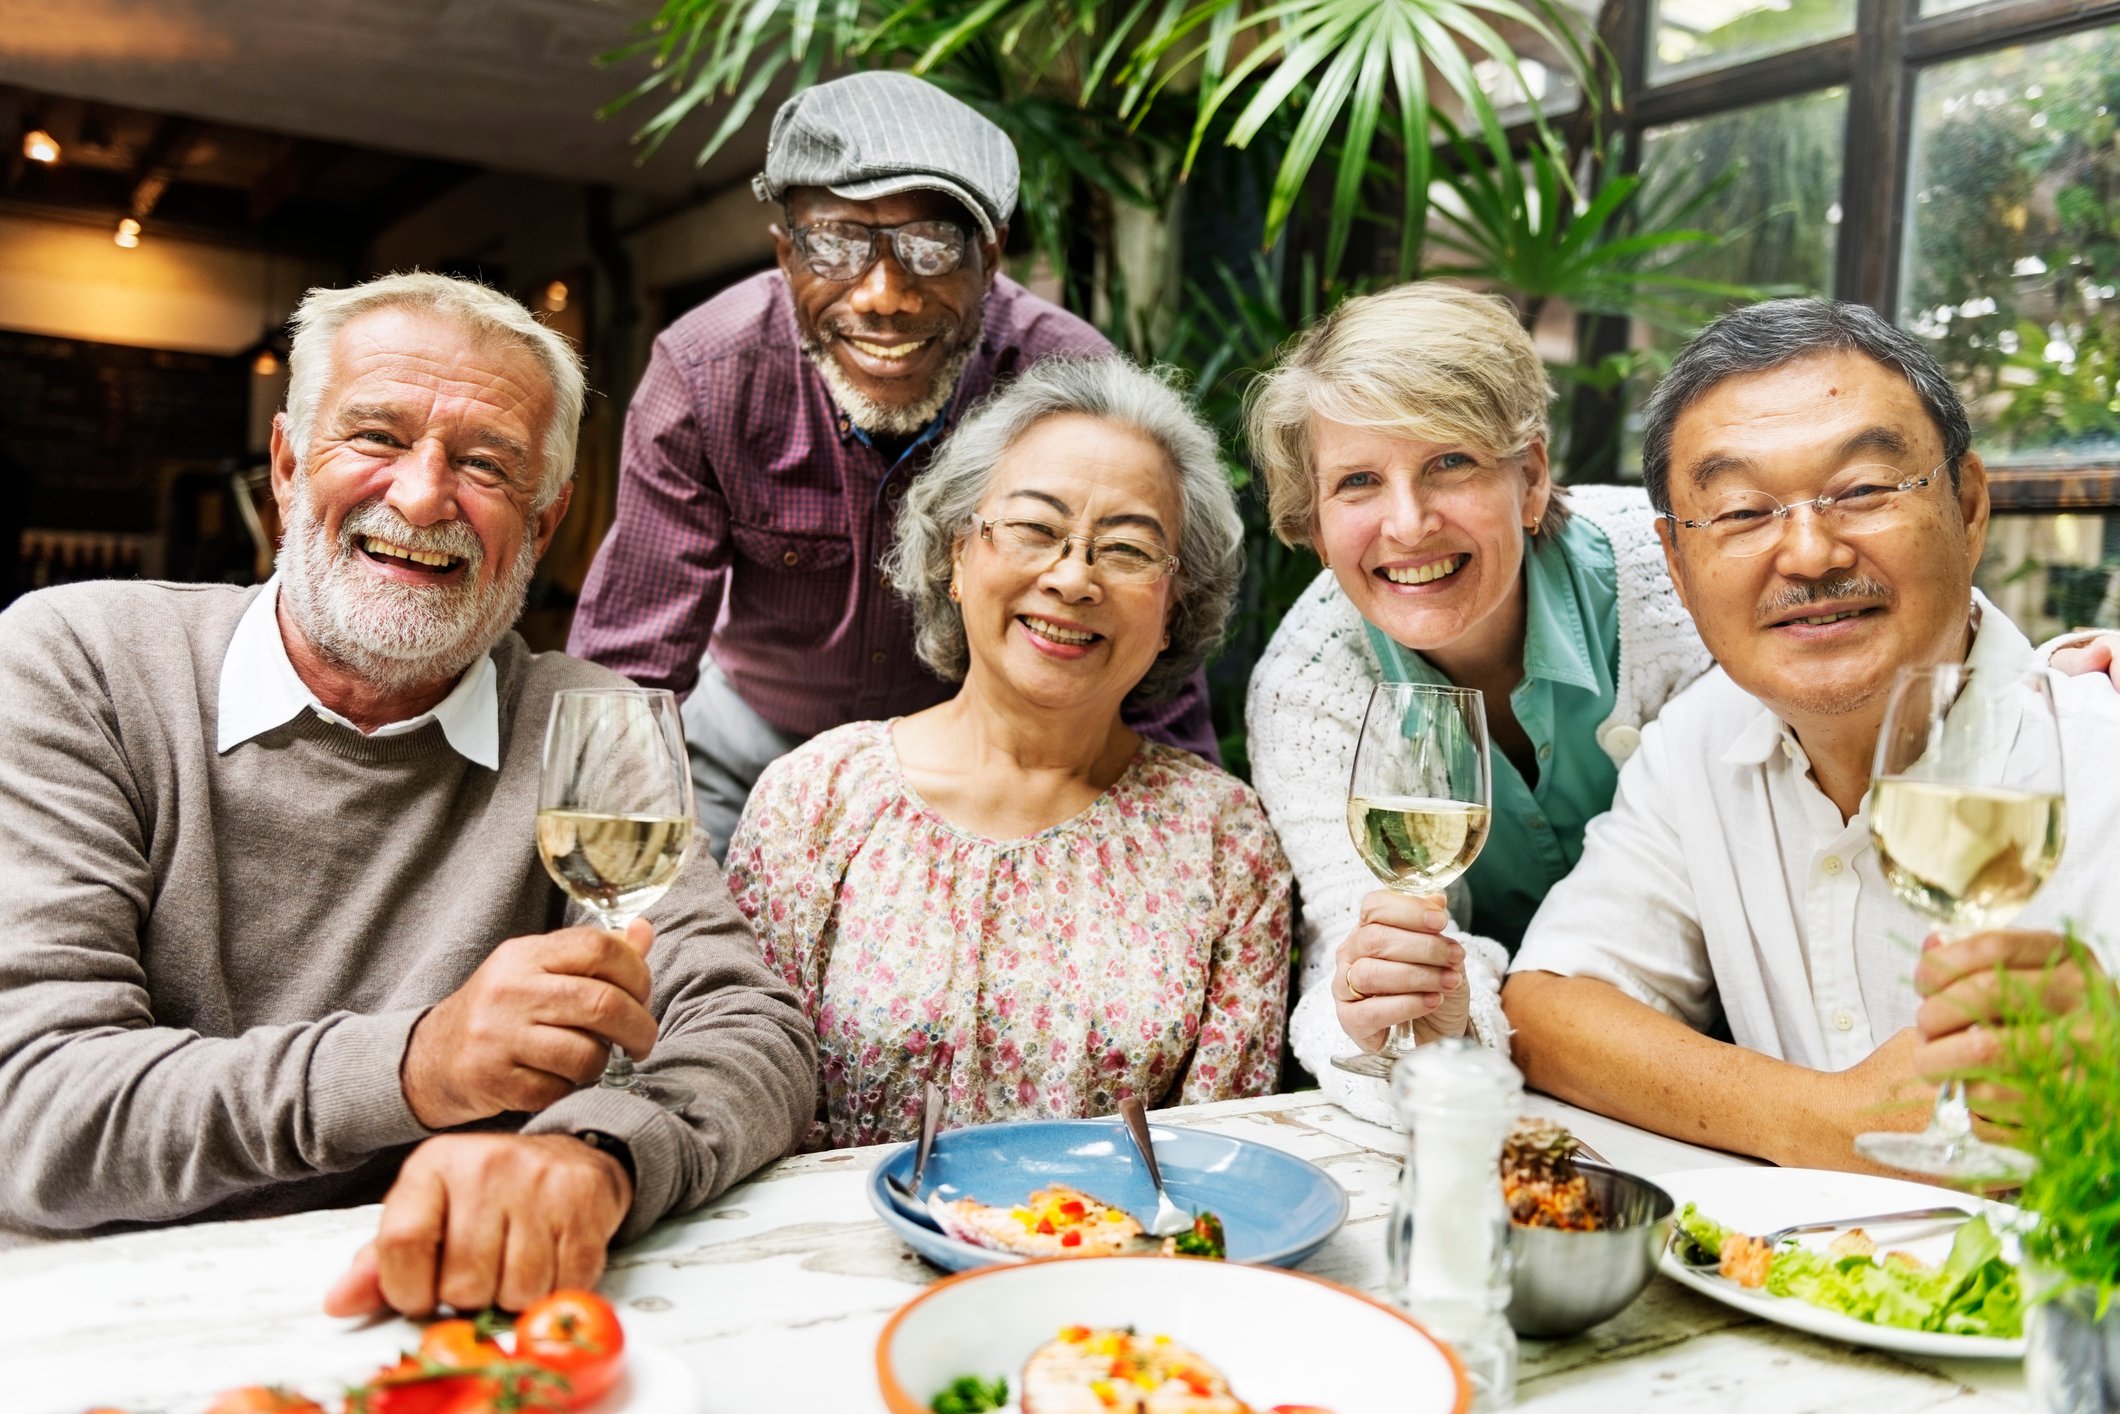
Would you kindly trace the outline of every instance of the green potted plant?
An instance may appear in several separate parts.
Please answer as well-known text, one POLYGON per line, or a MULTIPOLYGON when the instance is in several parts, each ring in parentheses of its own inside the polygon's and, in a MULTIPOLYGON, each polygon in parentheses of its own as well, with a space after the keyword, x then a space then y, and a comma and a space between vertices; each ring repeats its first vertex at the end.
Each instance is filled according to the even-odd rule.
POLYGON ((2019 1229, 2027 1294, 2030 1300, 2026 1373, 2035 1409, 2050 1414, 2120 1409, 2120 1313, 2113 1300, 2120 1283, 2120 988, 2097 967, 2087 946, 2070 930, 2069 958, 2089 981, 2079 1007, 2056 1020, 2044 1003, 2065 985, 2056 971, 2032 985, 2002 986, 1997 1059, 1967 1077, 1991 1085, 2000 1098, 1984 1107, 2013 1131, 2012 1142, 2037 1157, 2039 1167, 2025 1183, 2019 1201, 2026 1215, 2019 1229))

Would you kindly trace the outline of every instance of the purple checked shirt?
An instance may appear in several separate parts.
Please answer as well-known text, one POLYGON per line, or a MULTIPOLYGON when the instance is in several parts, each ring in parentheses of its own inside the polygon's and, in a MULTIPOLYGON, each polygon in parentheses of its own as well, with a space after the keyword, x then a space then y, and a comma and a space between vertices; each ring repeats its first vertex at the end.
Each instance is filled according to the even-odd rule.
MULTIPOLYGON (((911 615, 876 567, 888 547, 903 490, 928 464, 938 438, 997 383, 1044 356, 1109 354, 1112 346, 1086 323, 1000 275, 986 298, 984 336, 944 417, 893 464, 851 426, 798 346, 791 295, 777 269, 744 281, 679 320, 660 336, 627 418, 616 518, 585 583, 569 639, 569 651, 649 685, 689 693, 705 649, 751 709, 780 731, 805 738, 845 722, 894 716, 932 706, 953 693, 914 654, 911 615)), ((1176 699, 1125 715, 1144 734, 1216 760, 1203 675, 1196 675, 1176 699)))

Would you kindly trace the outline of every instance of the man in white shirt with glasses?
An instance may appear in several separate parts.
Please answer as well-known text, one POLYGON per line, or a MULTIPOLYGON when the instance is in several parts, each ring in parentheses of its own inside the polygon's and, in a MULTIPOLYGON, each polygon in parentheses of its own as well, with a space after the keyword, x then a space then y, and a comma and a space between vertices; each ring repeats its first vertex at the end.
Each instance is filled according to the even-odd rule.
POLYGON ((1942 370, 1918 343, 1861 305, 1782 299, 1731 313, 1705 329, 1680 356, 1647 405, 1643 471, 1676 587, 1719 666, 1664 709, 1623 771, 1612 810, 1589 826, 1583 858, 1536 914, 1503 992, 1517 1061, 1532 1084, 1558 1097, 1679 1138, 1798 1166, 1860 1168, 1852 1136, 1879 1127, 1919 1128, 1934 1077, 1992 1055, 1992 977, 1999 963, 2029 978, 2058 957, 2064 919, 2098 942, 2120 935, 2120 877, 2103 842, 2120 837, 2120 701, 2101 672, 2056 681, 2072 846, 2015 927, 1920 950, 1932 925, 1889 890, 1862 811, 1888 692, 1900 667, 1964 660, 1978 670, 2030 671, 2039 661, 2022 632, 1971 586, 1989 523, 1987 483, 1962 404, 1942 370))

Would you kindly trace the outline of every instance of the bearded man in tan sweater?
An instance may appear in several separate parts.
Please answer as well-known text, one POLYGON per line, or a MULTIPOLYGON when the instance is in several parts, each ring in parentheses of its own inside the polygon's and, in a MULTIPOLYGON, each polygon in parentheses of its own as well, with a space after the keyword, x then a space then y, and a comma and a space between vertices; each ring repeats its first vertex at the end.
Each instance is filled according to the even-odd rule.
POLYGON ((288 526, 278 575, 262 588, 104 582, 27 595, 0 618, 0 1155, 0 1227, 20 1238, 384 1201, 378 1234, 326 1297, 335 1314, 523 1305, 557 1286, 593 1283, 609 1246, 706 1200, 795 1144, 814 1106, 815 1043, 794 998, 768 970, 706 851, 697 852, 661 904, 623 936, 586 926, 543 872, 532 841, 543 729, 553 691, 626 680, 561 654, 532 654, 512 631, 532 570, 567 508, 584 377, 571 347, 512 300, 472 283, 417 273, 309 295, 296 315, 289 401, 273 432, 273 484, 288 526), (675 1107, 594 1084, 610 1043, 624 1045, 675 1107))

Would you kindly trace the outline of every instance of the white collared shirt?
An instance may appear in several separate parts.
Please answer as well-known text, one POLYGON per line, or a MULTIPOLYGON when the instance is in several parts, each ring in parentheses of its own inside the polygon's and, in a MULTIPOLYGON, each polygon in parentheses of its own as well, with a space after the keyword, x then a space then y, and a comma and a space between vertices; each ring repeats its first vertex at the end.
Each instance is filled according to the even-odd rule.
MULTIPOLYGON (((280 579, 274 575, 244 613, 231 640, 218 683, 217 752, 223 753, 310 710, 332 723, 358 732, 359 728, 321 703, 296 672, 282 639, 276 615, 280 579)), ((498 770, 500 761, 496 673, 490 654, 480 658, 436 707, 411 719, 381 726, 366 735, 385 738, 418 730, 431 721, 438 723, 451 747, 468 760, 489 770, 498 770)))
MULTIPOLYGON (((1846 820, 1813 780, 1804 751, 1787 725, 1716 669, 1666 705, 1621 773, 1613 809, 1590 824, 1581 861, 1547 896, 1511 968, 1596 978, 1705 1032, 1721 1017, 1737 1044, 1810 1068, 1833 1071, 1853 1066, 1914 1018, 1919 1003, 1910 976, 1931 922, 1896 897, 1884 879, 1864 812, 1846 820)), ((2051 930, 2072 919, 2111 960, 2120 931, 2120 872, 2111 843, 2120 837, 2120 698, 2103 674, 2054 679, 2066 774, 2066 844, 2059 868, 2012 926, 2051 930)), ((1967 658, 1972 667, 2028 672, 2038 660, 2017 626, 1976 593, 1982 617, 1967 658)))

